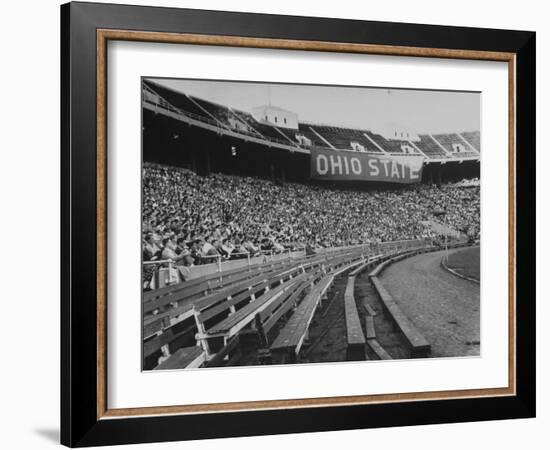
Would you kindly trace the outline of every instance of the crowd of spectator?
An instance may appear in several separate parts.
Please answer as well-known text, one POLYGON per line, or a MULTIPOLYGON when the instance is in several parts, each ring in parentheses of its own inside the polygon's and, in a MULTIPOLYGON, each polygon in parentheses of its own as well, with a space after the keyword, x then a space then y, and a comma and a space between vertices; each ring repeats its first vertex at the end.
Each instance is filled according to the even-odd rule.
POLYGON ((146 165, 143 169, 143 257, 145 261, 171 259, 185 266, 214 262, 220 257, 225 259, 244 258, 267 252, 276 253, 303 248, 336 247, 359 244, 433 237, 431 230, 420 222, 436 220, 474 239, 479 238, 480 224, 480 205, 479 186, 460 188, 449 184, 440 186, 421 184, 394 189, 368 190, 293 183, 278 184, 265 179, 217 174, 205 177, 185 169, 146 165))

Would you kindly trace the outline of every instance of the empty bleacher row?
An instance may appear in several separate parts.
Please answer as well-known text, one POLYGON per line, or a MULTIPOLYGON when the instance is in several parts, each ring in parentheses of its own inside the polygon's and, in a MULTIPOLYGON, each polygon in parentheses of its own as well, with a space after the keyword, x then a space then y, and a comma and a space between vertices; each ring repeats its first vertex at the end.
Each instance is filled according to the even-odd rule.
POLYGON ((189 96, 190 101, 197 105, 207 116, 219 122, 224 126, 229 126, 229 117, 232 115, 229 109, 208 101, 195 97, 189 96))
POLYGON ((297 145, 297 142, 286 136, 282 133, 280 128, 266 124, 256 121, 252 115, 248 113, 236 110, 232 110, 233 114, 236 116, 251 129, 259 134, 268 140, 280 141, 287 145, 297 145))
POLYGON ((420 141, 415 143, 415 144, 424 154, 430 158, 450 158, 450 155, 429 135, 425 134, 423 135, 419 135, 420 141))
POLYGON ((404 152, 402 148, 403 145, 407 145, 410 146, 410 143, 408 141, 394 140, 388 140, 382 136, 378 134, 368 131, 364 132, 380 147, 384 149, 387 153, 399 153, 403 154, 404 152))
POLYGON ((436 139, 449 153, 454 153, 458 156, 465 157, 473 157, 478 156, 477 152, 471 150, 467 144, 461 139, 459 135, 455 133, 456 134, 437 134, 432 136, 436 139))
POLYGON ((308 333, 308 329, 317 308, 330 287, 334 280, 335 276, 360 264, 363 260, 361 255, 357 253, 349 253, 333 260, 320 270, 316 270, 312 278, 313 282, 309 291, 298 305, 288 321, 280 331, 275 340, 271 343, 270 347, 275 362, 298 362, 300 350, 308 333))
POLYGON ((300 133, 310 140, 313 146, 323 147, 327 147, 328 145, 319 135, 315 133, 309 124, 301 123, 299 125, 299 133, 300 133))
POLYGON ((462 132, 461 135, 464 139, 474 147, 478 152, 481 150, 480 139, 480 133, 479 131, 476 131, 472 132, 462 132))
MULTIPOLYGON (((327 147, 327 144, 314 133, 313 133, 311 129, 300 124, 298 129, 291 129, 280 127, 276 127, 278 133, 284 136, 284 138, 293 143, 293 145, 299 145, 305 148, 315 146, 327 147), (308 145, 301 143, 298 136, 302 136, 309 140, 310 144, 308 145)), ((269 127, 271 125, 263 125, 269 127)))
POLYGON ((240 331, 253 324, 267 334, 279 320, 301 302, 303 296, 309 296, 310 307, 318 300, 316 287, 330 279, 332 273, 362 257, 360 249, 337 251, 327 254, 247 266, 224 273, 210 275, 181 284, 145 293, 143 301, 144 325, 144 369, 154 369, 193 367, 203 364, 209 366, 220 364, 238 344, 240 331))
POLYGON ((365 137, 362 131, 339 127, 329 126, 310 125, 314 130, 329 142, 337 149, 345 149, 352 150, 351 143, 356 142, 364 148, 366 152, 380 152, 380 150, 365 137))
POLYGON ((367 304, 362 304, 366 311, 364 332, 362 327, 355 296, 355 279, 363 271, 370 270, 368 276, 380 298, 386 316, 399 331, 408 349, 410 357, 425 357, 430 355, 430 346, 410 321, 403 313, 379 281, 378 276, 387 266, 402 259, 421 253, 437 250, 437 248, 430 246, 420 246, 413 248, 398 249, 374 256, 367 259, 358 267, 349 273, 344 298, 347 350, 347 361, 368 359, 366 351, 367 344, 378 359, 393 359, 380 344, 377 339, 374 318, 376 312, 367 304))
MULTIPOLYGON (((145 370, 174 369, 231 365, 242 356, 239 349, 242 333, 248 331, 260 335, 260 350, 269 355, 269 362, 291 363, 300 361, 300 351, 308 335, 308 329, 317 310, 337 276, 350 270, 344 301, 347 336, 347 360, 366 359, 365 343, 371 344, 372 350, 382 358, 387 356, 376 341, 367 319, 365 339, 353 294, 355 277, 363 270, 376 268, 368 274, 378 292, 384 292, 376 278, 386 265, 421 251, 432 250, 419 241, 411 247, 380 250, 370 254, 360 247, 336 250, 326 254, 306 256, 247 266, 220 273, 211 274, 197 279, 145 293, 143 299, 144 326, 143 330, 144 342, 143 353, 145 370)), ((413 343, 415 330, 386 299, 381 301, 391 306, 387 311, 396 322, 411 346, 411 355, 424 355, 425 342, 413 343)))

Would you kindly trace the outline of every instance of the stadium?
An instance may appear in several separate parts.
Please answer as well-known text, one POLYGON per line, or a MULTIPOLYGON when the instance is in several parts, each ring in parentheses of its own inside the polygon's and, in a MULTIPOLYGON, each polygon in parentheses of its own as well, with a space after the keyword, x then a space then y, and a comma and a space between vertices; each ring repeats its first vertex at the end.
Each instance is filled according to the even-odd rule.
POLYGON ((439 133, 421 132, 392 122, 382 130, 302 121, 298 112, 272 105, 270 101, 246 111, 174 89, 153 79, 142 80, 142 138, 143 370, 169 370, 189 368, 467 356, 479 356, 480 133, 478 129, 439 133))

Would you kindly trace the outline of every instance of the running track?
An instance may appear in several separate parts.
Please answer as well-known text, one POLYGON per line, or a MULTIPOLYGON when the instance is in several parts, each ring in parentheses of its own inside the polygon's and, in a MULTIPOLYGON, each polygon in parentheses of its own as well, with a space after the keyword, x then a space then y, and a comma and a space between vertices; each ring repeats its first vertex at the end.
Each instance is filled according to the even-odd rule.
POLYGON ((444 251, 412 256, 390 266, 384 271, 381 280, 404 312, 432 346, 432 356, 437 357, 480 355, 480 288, 478 284, 462 279, 445 271, 440 264, 444 251))

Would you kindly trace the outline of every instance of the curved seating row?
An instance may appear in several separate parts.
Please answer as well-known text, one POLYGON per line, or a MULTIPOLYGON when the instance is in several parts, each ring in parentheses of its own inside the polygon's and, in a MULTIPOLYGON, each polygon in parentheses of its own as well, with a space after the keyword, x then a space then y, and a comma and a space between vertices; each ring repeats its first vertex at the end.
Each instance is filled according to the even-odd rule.
POLYGON ((399 307, 393 298, 382 284, 378 277, 371 277, 371 281, 377 292, 385 312, 403 336, 408 345, 410 352, 410 356, 413 358, 430 356, 431 350, 431 346, 399 307))
POLYGON ((318 281, 315 277, 319 270, 330 270, 335 263, 353 255, 357 258, 361 257, 361 248, 351 250, 345 249, 331 253, 278 262, 263 264, 244 273, 235 272, 229 285, 216 290, 211 290, 199 297, 174 302, 171 294, 165 293, 156 299, 162 301, 162 306, 165 310, 146 318, 144 328, 144 336, 151 336, 144 344, 144 357, 152 358, 162 350, 163 355, 168 354, 168 359, 162 363, 161 369, 172 365, 168 361, 181 349, 172 343, 196 329, 195 340, 204 353, 204 364, 208 366, 220 363, 218 354, 224 354, 223 358, 227 358, 230 350, 235 347, 239 332, 245 327, 249 327, 258 316, 267 333, 290 307, 289 299, 297 300, 300 293, 304 292, 306 282, 312 283, 318 281), (157 329, 152 328, 150 324, 155 324, 157 329))
POLYGON ((305 256, 299 258, 287 259, 248 266, 230 270, 222 273, 211 274, 176 285, 166 287, 145 293, 143 308, 144 320, 143 337, 147 339, 188 318, 193 316, 193 306, 197 301, 220 292, 225 292, 229 295, 238 288, 248 283, 252 283, 254 278, 263 275, 268 278, 273 271, 298 264, 309 264, 321 257, 305 256))
MULTIPOLYGON (((267 341, 266 336, 280 320, 288 319, 271 344, 266 342, 272 353, 290 361, 296 361, 317 307, 338 274, 351 270, 350 277, 354 277, 364 270, 375 268, 376 274, 381 272, 380 264, 412 252, 378 254, 365 261, 362 249, 358 247, 351 249, 343 249, 329 253, 254 265, 228 271, 221 274, 213 274, 144 295, 144 357, 149 359, 149 365, 160 369, 223 365, 231 358, 239 344, 240 335, 243 330, 256 330, 267 341)), ((348 333, 349 359, 365 359, 365 341, 351 289, 346 304, 346 322, 348 333)))
POLYGON ((344 298, 347 339, 347 345, 346 358, 348 361, 368 359, 365 347, 366 342, 371 348, 375 347, 374 351, 380 359, 391 359, 376 340, 373 317, 376 313, 367 305, 366 309, 367 311, 365 334, 363 332, 354 294, 356 277, 362 272, 375 266, 379 267, 387 261, 389 257, 394 254, 394 252, 387 255, 380 254, 370 258, 364 263, 354 270, 350 272, 344 298))
POLYGON ((344 304, 346 327, 347 350, 346 354, 346 358, 348 361, 355 360, 363 360, 367 359, 365 351, 365 346, 366 340, 364 336, 358 311, 356 306, 354 293, 355 281, 355 275, 350 274, 344 295, 344 304))
POLYGON ((357 266, 363 262, 363 257, 359 254, 355 254, 357 255, 339 258, 323 269, 323 274, 318 283, 314 285, 301 302, 297 305, 296 309, 286 324, 280 331, 270 348, 276 360, 283 363, 288 362, 293 363, 298 361, 300 350, 307 336, 309 327, 318 306, 333 282, 335 277, 341 273, 357 266))

